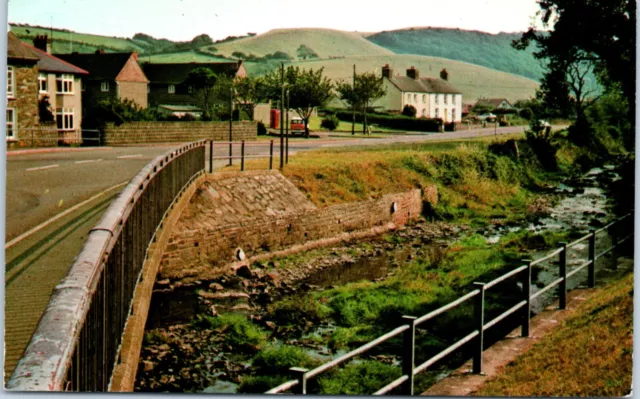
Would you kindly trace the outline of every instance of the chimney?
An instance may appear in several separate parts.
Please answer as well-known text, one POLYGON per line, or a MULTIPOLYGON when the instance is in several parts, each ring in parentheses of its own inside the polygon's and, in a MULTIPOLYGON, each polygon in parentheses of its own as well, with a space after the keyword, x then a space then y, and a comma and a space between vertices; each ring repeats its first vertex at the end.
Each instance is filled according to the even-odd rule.
POLYGON ((137 52, 132 52, 132 56, 137 63, 138 61, 139 56, 137 52))
POLYGON ((409 77, 415 80, 419 80, 419 70, 415 69, 414 65, 413 67, 412 65, 411 68, 407 69, 406 72, 407 77, 409 77))
POLYGON ((100 54, 105 54, 105 53, 104 49, 97 49, 95 52, 95 54, 99 55, 100 54))
POLYGON ((382 76, 387 78, 390 79, 391 79, 393 75, 392 76, 393 69, 388 65, 390 64, 385 64, 382 68, 382 76))
POLYGON ((449 74, 446 69, 447 68, 443 68, 440 74, 441 79, 447 81, 448 79, 449 74))
POLYGON ((47 53, 51 53, 51 48, 52 40, 48 38, 49 37, 45 34, 46 35, 38 35, 33 39, 33 43, 34 47, 38 49, 47 53))

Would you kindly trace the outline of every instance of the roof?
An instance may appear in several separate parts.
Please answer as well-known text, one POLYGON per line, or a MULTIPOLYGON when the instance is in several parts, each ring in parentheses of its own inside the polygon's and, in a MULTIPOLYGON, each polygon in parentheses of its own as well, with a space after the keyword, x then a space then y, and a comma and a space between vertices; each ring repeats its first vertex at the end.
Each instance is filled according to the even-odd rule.
POLYGON ((406 76, 394 76, 388 80, 403 92, 413 92, 434 93, 457 94, 461 94, 462 92, 453 87, 449 82, 441 79, 435 78, 421 77, 417 80, 406 76))
POLYGON ((193 63, 175 63, 171 64, 149 63, 144 63, 142 66, 144 72, 150 82, 153 83, 179 84, 184 82, 187 78, 190 72, 198 68, 206 67, 210 69, 217 74, 224 74, 230 77, 235 77, 242 62, 207 63, 193 63))
POLYGON ((482 103, 489 104, 495 107, 501 106, 500 105, 504 102, 505 102, 511 106, 513 105, 505 98, 492 98, 490 99, 480 99, 479 98, 478 103, 482 103))
POLYGON ((68 54, 55 54, 55 56, 69 63, 77 66, 89 72, 89 80, 114 80, 123 68, 133 53, 128 53, 120 53, 80 54, 76 53, 68 54))
POLYGON ((39 56, 39 60, 37 64, 40 71, 47 72, 51 72, 73 74, 89 74, 86 70, 77 67, 65 61, 46 52, 27 44, 24 44, 27 46, 35 53, 39 56))
POLYGON ((7 59, 36 61, 39 60, 39 56, 30 49, 26 44, 22 43, 14 33, 8 31, 7 40, 7 59))

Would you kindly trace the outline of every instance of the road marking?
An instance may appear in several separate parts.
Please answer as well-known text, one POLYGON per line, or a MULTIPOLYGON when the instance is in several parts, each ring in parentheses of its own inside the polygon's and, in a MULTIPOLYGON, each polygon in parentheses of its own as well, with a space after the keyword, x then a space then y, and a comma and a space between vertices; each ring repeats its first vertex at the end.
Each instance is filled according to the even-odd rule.
POLYGON ((48 169, 59 167, 58 163, 53 165, 51 165, 39 167, 29 168, 24 171, 30 172, 28 171, 34 171, 48 169))
POLYGON ((113 190, 123 186, 129 183, 129 180, 118 184, 106 189, 90 198, 74 206, 55 216, 35 227, 17 237, 5 244, 5 250, 16 244, 26 238, 61 218, 78 209, 82 207, 96 199, 113 190))
POLYGON ((99 162, 103 160, 101 159, 95 159, 93 160, 88 160, 76 161, 75 164, 82 164, 86 163, 99 162))
POLYGON ((127 155, 119 156, 116 158, 121 159, 134 158, 138 157, 142 157, 142 154, 137 154, 135 155, 127 155))

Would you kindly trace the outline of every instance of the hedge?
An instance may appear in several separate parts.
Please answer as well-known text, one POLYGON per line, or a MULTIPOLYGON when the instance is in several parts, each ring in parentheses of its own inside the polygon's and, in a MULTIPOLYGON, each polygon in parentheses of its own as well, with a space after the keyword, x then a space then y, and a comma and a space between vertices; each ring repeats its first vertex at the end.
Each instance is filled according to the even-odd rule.
MULTIPOLYGON (((369 124, 375 124, 379 126, 393 129, 409 131, 436 132, 441 132, 443 123, 441 119, 416 118, 399 115, 390 115, 367 113, 367 120, 369 124)), ((327 110, 327 113, 333 113, 342 121, 351 122, 353 117, 352 111, 347 110, 337 109, 327 110)), ((356 122, 362 123, 362 113, 356 113, 356 122)))

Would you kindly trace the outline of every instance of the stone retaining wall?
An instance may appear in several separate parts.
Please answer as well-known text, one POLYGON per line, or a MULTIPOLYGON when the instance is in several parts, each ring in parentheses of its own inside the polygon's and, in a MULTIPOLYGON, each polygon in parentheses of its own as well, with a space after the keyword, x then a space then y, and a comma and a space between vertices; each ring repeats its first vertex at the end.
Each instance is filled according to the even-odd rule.
POLYGON ((53 147, 58 146, 59 140, 59 134, 55 124, 42 124, 39 126, 30 128, 18 129, 16 131, 15 138, 7 138, 7 148, 12 149, 20 148, 43 147, 53 147))
MULTIPOLYGON (((253 175, 252 179, 269 177, 271 181, 264 185, 262 192, 252 189, 245 192, 243 201, 232 201, 229 192, 241 193, 247 179, 241 176, 206 182, 214 186, 218 197, 214 198, 202 191, 195 195, 170 239, 161 263, 158 280, 167 279, 188 282, 200 279, 210 279, 229 270, 229 265, 237 260, 237 249, 241 249, 248 258, 267 252, 282 250, 293 246, 337 236, 346 233, 353 233, 377 227, 388 229, 398 227, 419 216, 422 210, 422 195, 418 189, 403 193, 386 195, 382 198, 321 208, 300 200, 301 194, 293 196, 282 188, 292 184, 276 172, 260 172, 253 175), (236 212, 236 219, 227 216, 232 213, 229 207, 242 207, 244 211, 236 212), (289 203, 296 204, 289 209, 278 207, 278 203, 289 203), (210 196, 211 202, 202 202, 194 199, 210 196), (274 204, 279 209, 274 209, 264 204, 274 204)), ((427 198, 434 197, 431 192, 427 198)))
MULTIPOLYGON (((137 144, 149 144, 183 142, 191 142, 204 139, 212 139, 218 141, 229 141, 229 122, 194 122, 128 122, 118 126, 107 124, 103 134, 103 144, 109 146, 137 144)), ((257 136, 257 126, 255 122, 243 121, 233 123, 232 134, 233 141, 247 140, 255 140, 257 136)))

